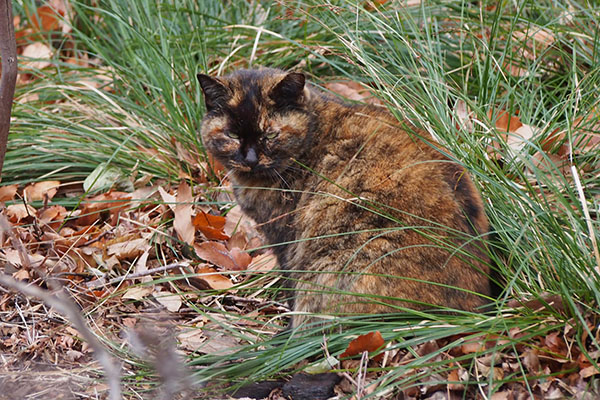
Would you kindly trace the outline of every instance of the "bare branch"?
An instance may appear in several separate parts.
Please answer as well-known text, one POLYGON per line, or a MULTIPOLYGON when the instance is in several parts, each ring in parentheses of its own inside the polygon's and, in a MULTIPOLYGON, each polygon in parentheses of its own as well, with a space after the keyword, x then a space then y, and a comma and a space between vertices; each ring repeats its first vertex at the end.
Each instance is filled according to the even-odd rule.
POLYGON ((108 281, 98 280, 89 282, 87 286, 89 288, 94 288, 107 285, 111 285, 116 283, 120 283, 126 280, 134 279, 173 269, 180 268, 186 268, 191 265, 187 262, 183 261, 183 262, 172 263, 164 266, 158 267, 144 271, 139 272, 130 274, 123 276, 114 278, 108 281))
POLYGON ((17 55, 12 13, 12 0, 0 0, 0 55, 2 66, 2 74, 0 80, 0 182, 2 175, 2 168, 6 152, 9 132, 11 112, 16 82, 17 76, 17 55))

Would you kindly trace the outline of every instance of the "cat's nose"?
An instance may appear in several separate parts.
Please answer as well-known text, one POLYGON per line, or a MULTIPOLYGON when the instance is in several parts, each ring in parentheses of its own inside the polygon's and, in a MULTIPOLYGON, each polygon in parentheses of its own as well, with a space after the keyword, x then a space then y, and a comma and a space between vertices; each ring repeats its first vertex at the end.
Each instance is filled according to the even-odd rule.
POLYGON ((245 156, 245 160, 248 165, 252 167, 256 166, 258 162, 258 159, 257 154, 254 148, 249 148, 245 156))

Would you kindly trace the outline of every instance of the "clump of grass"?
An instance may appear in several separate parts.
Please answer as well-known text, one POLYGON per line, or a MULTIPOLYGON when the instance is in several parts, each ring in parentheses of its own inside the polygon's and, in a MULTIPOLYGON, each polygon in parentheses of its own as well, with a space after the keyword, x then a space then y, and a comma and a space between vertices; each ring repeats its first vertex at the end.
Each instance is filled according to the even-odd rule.
MULTIPOLYGON (((501 341, 476 354, 466 354, 458 358, 468 369, 474 367, 477 357, 502 353, 519 354, 516 345, 569 325, 577 329, 577 342, 590 335, 589 318, 597 313, 598 304, 597 239, 599 224, 588 212, 598 208, 596 203, 599 146, 590 145, 590 127, 575 122, 579 118, 597 120, 598 99, 594 92, 600 78, 597 67, 597 36, 590 27, 596 24, 596 18, 583 6, 574 2, 558 6, 554 3, 512 5, 501 3, 488 9, 475 7, 470 3, 427 2, 411 9, 390 4, 371 11, 353 1, 326 5, 313 3, 297 9, 297 14, 337 36, 331 47, 355 62, 354 66, 331 65, 347 76, 373 86, 400 120, 407 120, 430 133, 448 148, 457 161, 465 165, 474 177, 484 196, 494 235, 490 249, 503 289, 496 311, 483 315, 466 314, 456 317, 416 314, 399 321, 389 322, 340 319, 331 326, 344 326, 344 334, 328 334, 328 345, 341 352, 338 341, 350 334, 379 330, 394 343, 393 348, 407 350, 431 340, 458 334, 482 333, 507 339, 514 328, 529 332, 518 340, 501 341), (503 111, 534 127, 534 134, 516 153, 494 124, 503 111), (525 309, 517 311, 507 307, 508 300, 543 299, 551 293, 563 299, 556 309, 548 304, 535 314, 525 309), (571 152, 560 160, 557 156, 558 146, 549 149, 544 143, 558 132, 566 132, 561 139, 571 152), (473 128, 467 129, 454 107, 460 102, 467 103, 473 128), (539 50, 531 35, 543 31, 551 44, 539 50), (446 323, 426 323, 415 332, 415 321, 423 318, 446 323), (489 148, 494 144, 500 148, 495 154, 489 148)), ((259 378, 270 376, 318 352, 322 341, 315 330, 288 341, 272 341, 260 344, 264 349, 253 353, 254 360, 223 368, 227 376, 259 378)), ((382 372, 373 395, 382 395, 395 388, 405 388, 449 370, 453 360, 434 360, 439 353, 460 346, 463 340, 457 340, 427 357, 421 357, 402 367, 382 372), (408 373, 428 368, 424 375, 408 373)), ((507 382, 524 380, 524 374, 497 381, 490 375, 472 383, 491 395, 507 382)), ((252 357, 241 351, 240 359, 252 357)), ((208 363, 211 356, 197 359, 208 363)), ((592 348, 598 349, 598 343, 592 340, 592 348)))
POLYGON ((73 27, 73 33, 58 45, 48 37, 48 45, 52 45, 54 53, 51 66, 33 72, 34 78, 30 84, 20 86, 17 91, 10 145, 4 170, 3 183, 26 183, 39 179, 77 180, 84 178, 101 163, 108 162, 126 175, 134 172, 174 180, 185 174, 198 174, 203 167, 204 154, 198 133, 199 125, 204 111, 199 88, 195 77, 198 72, 218 73, 252 65, 289 66, 307 56, 304 47, 316 43, 320 34, 316 26, 306 27, 299 21, 288 21, 268 16, 281 13, 282 7, 275 4, 264 6, 257 2, 198 2, 190 1, 172 3, 110 1, 94 7, 87 2, 72 2, 74 15, 66 16, 73 27), (177 151, 177 145, 187 149, 197 160, 198 166, 183 162, 177 151), (65 58, 73 54, 89 61, 88 65, 80 66, 65 62, 65 58), (278 37, 262 34, 261 29, 281 33, 278 37))

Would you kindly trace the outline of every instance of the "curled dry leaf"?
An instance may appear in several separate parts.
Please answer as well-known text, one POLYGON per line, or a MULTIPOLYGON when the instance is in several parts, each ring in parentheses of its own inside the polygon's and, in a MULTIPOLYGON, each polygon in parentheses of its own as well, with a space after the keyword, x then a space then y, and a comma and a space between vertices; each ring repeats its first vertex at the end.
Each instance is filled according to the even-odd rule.
MULTIPOLYGON (((518 116, 507 114, 509 113, 505 111, 501 111, 498 115, 494 123, 497 130, 502 133, 509 132, 513 132, 523 125, 518 116)), ((493 111, 491 109, 488 113, 488 117, 491 119, 493 115, 493 111)))
POLYGON ((233 234, 228 240, 226 244, 227 248, 231 250, 231 249, 236 247, 240 249, 245 250, 247 247, 248 241, 246 237, 246 233, 239 230, 233 234))
POLYGON ((8 185, 0 187, 0 202, 3 202, 13 200, 16 194, 18 189, 18 185, 14 184, 16 185, 8 185))
POLYGON ((202 275, 192 278, 193 281, 198 283, 201 288, 211 289, 218 290, 226 290, 232 287, 234 285, 229 278, 223 275, 217 271, 213 268, 206 266, 199 266, 195 272, 202 275))
POLYGON ((164 291, 153 292, 153 297, 169 311, 173 312, 177 312, 181 308, 182 302, 181 298, 179 295, 164 291))
MULTIPOLYGON (((350 357, 361 353, 365 351, 372 352, 382 348, 385 342, 382 336, 379 331, 375 331, 360 336, 350 342, 347 349, 339 357, 350 357)), ((380 361, 383 357, 383 352, 374 358, 375 361, 380 361)))
POLYGON ((468 371, 461 367, 451 370, 448 376, 448 389, 452 391, 462 391, 466 388, 464 384, 458 382, 467 382, 469 377, 468 371))
POLYGON ((202 333, 202 329, 191 329, 176 336, 182 348, 190 351, 194 351, 199 348, 206 339, 202 333))
POLYGON ((150 286, 135 286, 130 288, 123 294, 122 298, 127 299, 136 300, 138 301, 146 297, 152 293, 154 289, 150 286))
POLYGON ((245 225, 249 224, 253 225, 250 218, 245 215, 241 210, 241 206, 237 205, 228 211, 224 228, 226 234, 231 237, 235 232, 239 232, 241 227, 245 225))
POLYGON ((55 196, 61 183, 60 181, 42 181, 27 186, 24 190, 24 194, 26 201, 36 201, 43 200, 47 197, 49 201, 55 196))
POLYGON ((79 225, 88 226, 86 225, 91 225, 100 218, 102 213, 106 212, 115 217, 121 210, 125 209, 130 202, 131 198, 130 194, 123 192, 111 191, 106 193, 90 198, 83 205, 80 216, 77 221, 79 225))
POLYGON ((579 373, 582 378, 588 378, 594 375, 600 374, 600 369, 593 365, 591 365, 582 369, 581 369, 579 373))
POLYGON ((270 252, 268 252, 259 255, 253 258, 251 263, 248 267, 249 272, 250 271, 267 272, 272 270, 277 267, 278 263, 276 258, 274 254, 270 252))
POLYGON ((472 133, 474 132, 474 126, 473 122, 474 118, 474 114, 469 108, 464 100, 460 99, 456 103, 454 109, 454 115, 456 119, 456 126, 462 129, 467 132, 472 133))
POLYGON ((160 186, 159 185, 158 190, 160 195, 164 203, 167 204, 170 209, 174 212, 175 210, 177 200, 176 197, 171 194, 167 192, 160 186))
POLYGON ((485 350, 485 342, 482 337, 478 337, 470 340, 463 344, 460 348, 463 354, 467 354, 480 352, 484 350, 485 350))
POLYGON ((223 230, 226 222, 226 218, 221 216, 216 216, 208 214, 201 210, 199 214, 194 217, 193 222, 194 227, 199 230, 205 235, 208 240, 228 240, 229 236, 225 234, 223 230))
POLYGON ((35 13, 28 13, 28 16, 31 22, 33 29, 38 32, 43 32, 54 31, 58 30, 59 26, 59 22, 60 18, 64 15, 64 11, 55 9, 48 5, 43 5, 36 9, 35 13))
POLYGON ((194 226, 192 223, 192 207, 193 199, 190 186, 187 183, 183 182, 178 186, 177 201, 174 211, 174 221, 173 226, 178 235, 180 240, 190 245, 193 245, 195 231, 194 226))
POLYGON ((132 259, 139 256, 143 254, 151 247, 148 243, 147 239, 142 238, 132 240, 113 244, 108 246, 107 250, 107 254, 110 256, 114 255, 118 260, 125 259, 132 259))
POLYGON ((509 133, 507 139, 507 143, 509 147, 512 151, 514 155, 519 154, 531 139, 534 137, 535 131, 534 127, 527 125, 523 124, 513 132, 509 133))
POLYGON ((11 223, 19 223, 23 220, 36 214, 36 210, 32 207, 28 205, 22 204, 14 204, 8 206, 5 211, 8 218, 11 223))
POLYGON ((50 60, 52 56, 52 51, 50 47, 40 42, 35 42, 28 45, 24 48, 22 55, 27 58, 32 59, 22 63, 21 66, 24 70, 31 69, 42 69, 52 64, 51 63, 50 60))
MULTIPOLYGON (((494 123, 500 137, 506 144, 510 150, 510 156, 514 157, 521 153, 526 146, 533 138, 539 129, 533 126, 524 124, 520 121, 519 117, 515 115, 510 115, 505 111, 501 111, 498 115, 494 123)), ((492 157, 497 159, 507 154, 501 154, 502 145, 494 140, 488 148, 488 152, 492 157)), ((488 113, 488 117, 493 118, 491 109, 488 113)))
POLYGON ((41 224, 47 225, 54 229, 58 229, 63 222, 68 212, 65 207, 58 205, 54 205, 39 211, 38 214, 38 219, 41 224))
POLYGON ((557 355, 561 355, 567 357, 568 348, 564 340, 560 336, 560 332, 552 332, 544 337, 544 343, 551 352, 557 355))
POLYGON ((203 334, 207 339, 196 349, 196 351, 207 354, 226 355, 235 353, 240 348, 240 341, 236 338, 226 332, 225 333, 217 331, 204 331, 203 334))
POLYGON ((20 281, 28 280, 31 278, 30 274, 28 270, 22 268, 12 274, 13 278, 20 281))
POLYGON ((1 260, 10 264, 21 267, 22 265, 21 259, 18 251, 13 249, 4 249, 0 254, 0 260, 1 260))
MULTIPOLYGON (((22 258, 22 254, 18 251, 13 249, 6 249, 0 252, 0 260, 5 261, 17 267, 21 268, 25 266, 22 258)), ((42 255, 37 253, 27 254, 28 261, 26 260, 32 268, 39 268, 46 261, 46 257, 42 255)))
POLYGON ((369 90, 359 83, 352 81, 343 81, 341 82, 331 82, 324 85, 325 87, 333 92, 338 94, 351 100, 365 102, 371 104, 382 104, 382 102, 371 94, 369 90))
POLYGON ((212 241, 210 242, 205 242, 194 245, 196 253, 199 257, 216 265, 231 271, 236 271, 245 270, 252 260, 252 258, 246 253, 236 248, 229 251, 224 244, 212 241))
POLYGON ((522 357, 523 363, 528 371, 532 374, 538 374, 541 369, 541 366, 537 350, 533 349, 529 349, 522 353, 522 357))
MULTIPOLYGON (((518 31, 513 32, 513 36, 518 42, 522 42, 526 40, 529 48, 534 48, 538 51, 544 50, 550 46, 554 43, 556 39, 553 33, 541 28, 532 29, 533 28, 524 32, 518 31)), ((533 61, 535 59, 534 54, 526 51, 525 55, 533 61)))

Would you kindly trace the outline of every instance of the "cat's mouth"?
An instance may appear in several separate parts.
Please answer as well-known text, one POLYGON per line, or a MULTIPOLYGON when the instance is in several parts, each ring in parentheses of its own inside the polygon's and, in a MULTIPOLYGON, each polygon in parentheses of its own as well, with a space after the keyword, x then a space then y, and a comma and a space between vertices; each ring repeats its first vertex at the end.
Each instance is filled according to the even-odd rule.
POLYGON ((238 179, 249 180, 255 180, 257 179, 271 181, 275 181, 279 179, 280 173, 279 168, 282 166, 274 165, 277 163, 259 164, 252 166, 240 163, 230 162, 229 165, 230 169, 238 179))

